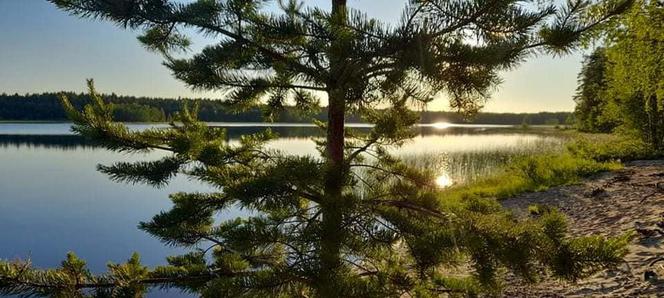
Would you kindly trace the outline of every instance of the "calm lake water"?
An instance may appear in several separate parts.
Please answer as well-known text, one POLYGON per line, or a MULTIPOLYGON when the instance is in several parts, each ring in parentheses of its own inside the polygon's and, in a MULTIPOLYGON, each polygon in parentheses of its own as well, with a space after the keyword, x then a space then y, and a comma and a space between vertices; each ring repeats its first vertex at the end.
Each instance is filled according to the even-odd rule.
MULTIPOLYGON (((178 253, 177 249, 165 246, 137 228, 137 224, 170 207, 169 193, 181 191, 205 191, 209 187, 177 176, 168 186, 158 189, 143 185, 130 185, 113 182, 95 170, 96 164, 108 164, 119 161, 154 159, 164 155, 161 151, 147 154, 123 154, 110 152, 71 134, 67 123, 0 123, 0 240, 0 259, 29 259, 38 267, 57 267, 68 251, 73 251, 88 262, 90 268, 96 272, 104 271, 108 261, 123 262, 135 251, 140 253, 145 264, 151 266, 163 264, 166 256, 178 253)), ((417 127, 418 136, 394 152, 410 162, 432 166, 440 173, 439 182, 442 188, 450 183, 462 183, 489 174, 512 157, 562 147, 563 141, 552 129, 522 130, 506 126, 434 124, 417 127)), ((314 127, 297 124, 282 124, 273 128, 281 137, 268 145, 292 154, 317 154, 310 136, 317 134, 314 127)), ((212 125, 228 127, 230 142, 240 135, 264 129, 265 124, 238 123, 216 123, 212 125)), ((181 297, 185 295, 175 291, 149 295, 157 297, 181 297)), ((221 217, 233 218, 242 215, 238 210, 230 210, 221 217)), ((149 126, 137 124, 130 127, 140 129, 149 126)))

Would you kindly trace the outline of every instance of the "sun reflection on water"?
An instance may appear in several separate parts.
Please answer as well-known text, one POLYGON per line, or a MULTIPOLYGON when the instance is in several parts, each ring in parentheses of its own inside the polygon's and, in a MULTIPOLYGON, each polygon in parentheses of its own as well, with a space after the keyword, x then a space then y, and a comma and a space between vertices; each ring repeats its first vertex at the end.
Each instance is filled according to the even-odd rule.
POLYGON ((435 181, 438 186, 442 188, 448 187, 452 185, 454 183, 450 177, 446 174, 441 174, 443 175, 438 176, 435 181))
POLYGON ((437 129, 445 129, 450 127, 451 125, 450 123, 444 122, 436 122, 438 123, 433 123, 432 126, 433 127, 437 129))

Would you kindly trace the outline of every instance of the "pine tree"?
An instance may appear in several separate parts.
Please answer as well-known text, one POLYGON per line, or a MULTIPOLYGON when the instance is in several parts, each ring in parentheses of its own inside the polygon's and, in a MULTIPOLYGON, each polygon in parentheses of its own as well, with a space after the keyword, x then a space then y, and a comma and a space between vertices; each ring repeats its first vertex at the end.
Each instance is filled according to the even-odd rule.
POLYGON ((114 180, 162 185, 178 173, 214 185, 217 193, 177 193, 170 196, 174 206, 139 227, 170 245, 190 248, 192 253, 168 258, 168 265, 151 269, 141 266, 137 255, 124 264, 110 265, 108 274, 92 275, 85 268, 85 263, 71 254, 59 269, 37 270, 25 262, 0 262, 0 292, 7 294, 70 296, 88 294, 112 296, 140 295, 150 286, 179 287, 207 297, 269 296, 284 297, 346 297, 471 295, 499 289, 505 269, 533 282, 546 273, 573 280, 621 261, 627 238, 567 237, 564 218, 553 210, 533 219, 517 220, 493 200, 472 197, 462 200, 440 197, 430 172, 413 168, 388 153, 388 147, 401 144, 414 135, 410 128, 419 118, 410 108, 424 105, 444 93, 454 109, 470 113, 479 109, 499 79, 498 72, 514 67, 537 52, 563 54, 577 47, 583 34, 629 7, 629 1, 571 1, 561 8, 536 1, 494 0, 409 0, 399 24, 387 25, 346 6, 346 0, 332 0, 332 10, 305 7, 295 1, 279 1, 279 13, 270 13, 265 0, 200 0, 185 3, 165 0, 51 0, 56 6, 75 15, 109 21, 127 28, 145 30, 139 40, 150 50, 161 53, 174 76, 196 89, 226 91, 228 103, 239 111, 264 103, 267 118, 291 104, 304 112, 327 100, 328 120, 319 124, 326 137, 317 140, 321 157, 286 155, 263 146, 275 135, 268 131, 242 137, 238 145, 227 143, 224 130, 211 128, 196 119, 196 107, 183 107, 169 129, 152 129, 136 132, 112 120, 112 109, 97 95, 91 80, 88 87, 95 102, 80 112, 62 97, 75 131, 114 150, 127 152, 163 150, 173 153, 160 160, 98 167, 114 180), (191 45, 184 29, 194 29, 219 41, 186 59, 179 54, 191 45), (375 126, 366 134, 345 127, 345 115, 356 113, 375 126), (215 215, 232 206, 252 211, 246 217, 222 221, 215 215), (467 275, 450 274, 450 268, 467 266, 467 275))
POLYGON ((606 69, 608 63, 604 47, 598 47, 589 55, 585 57, 581 71, 578 76, 578 84, 577 91, 574 97, 576 103, 575 114, 578 128, 583 131, 592 132, 601 132, 608 133, 613 131, 616 127, 620 125, 620 117, 615 112, 614 104, 607 93, 607 80, 606 69))

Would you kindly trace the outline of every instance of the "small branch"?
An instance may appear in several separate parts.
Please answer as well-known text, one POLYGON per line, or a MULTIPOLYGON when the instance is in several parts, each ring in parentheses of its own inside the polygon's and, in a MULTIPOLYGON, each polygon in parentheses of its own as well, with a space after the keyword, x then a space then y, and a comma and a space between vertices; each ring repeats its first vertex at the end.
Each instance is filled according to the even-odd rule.
POLYGON ((441 212, 425 208, 406 201, 398 200, 373 200, 369 201, 366 201, 365 204, 379 204, 384 205, 411 210, 437 218, 442 219, 448 219, 449 215, 441 212))

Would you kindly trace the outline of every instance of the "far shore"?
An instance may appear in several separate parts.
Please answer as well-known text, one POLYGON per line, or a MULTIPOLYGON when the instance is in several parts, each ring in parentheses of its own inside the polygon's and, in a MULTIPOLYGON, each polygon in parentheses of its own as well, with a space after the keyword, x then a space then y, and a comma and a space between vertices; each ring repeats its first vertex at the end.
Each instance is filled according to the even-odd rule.
MULTIPOLYGON (((430 123, 421 123, 415 124, 415 127, 426 127, 443 129, 448 128, 480 127, 497 128, 557 128, 566 129, 571 128, 567 125, 530 125, 524 126, 520 124, 502 124, 480 123, 458 123, 436 122, 430 123)), ((288 127, 317 127, 314 123, 308 122, 222 122, 215 121, 211 122, 205 122, 211 125, 226 126, 251 127, 269 127, 273 126, 288 127)), ((0 120, 0 124, 66 124, 72 122, 65 120, 0 120)), ((130 122, 124 121, 124 123, 132 125, 152 125, 169 124, 169 122, 130 122)), ((355 128, 372 127, 374 124, 366 123, 346 123, 346 126, 355 128)))

